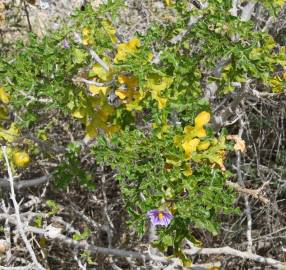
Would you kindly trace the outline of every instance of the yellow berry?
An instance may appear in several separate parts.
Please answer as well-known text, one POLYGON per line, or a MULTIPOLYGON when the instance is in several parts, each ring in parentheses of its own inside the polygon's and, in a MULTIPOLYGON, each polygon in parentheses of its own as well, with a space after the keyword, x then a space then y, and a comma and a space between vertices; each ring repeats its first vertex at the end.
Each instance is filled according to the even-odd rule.
POLYGON ((18 167, 26 167, 29 163, 30 159, 28 153, 27 153, 24 151, 18 151, 13 153, 13 158, 14 164, 18 167))

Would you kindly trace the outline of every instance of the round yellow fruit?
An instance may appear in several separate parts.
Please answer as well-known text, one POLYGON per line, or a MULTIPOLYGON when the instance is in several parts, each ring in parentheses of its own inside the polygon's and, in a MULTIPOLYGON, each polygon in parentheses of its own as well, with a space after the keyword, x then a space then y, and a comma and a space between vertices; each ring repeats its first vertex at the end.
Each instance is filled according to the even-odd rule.
POLYGON ((206 112, 207 111, 203 111, 201 112, 196 116, 195 121, 195 126, 199 128, 201 128, 205 125, 210 121, 210 113, 206 112))
POLYGON ((28 154, 24 151, 18 151, 13 153, 13 158, 14 164, 18 167, 26 167, 29 163, 30 162, 30 158, 28 154))

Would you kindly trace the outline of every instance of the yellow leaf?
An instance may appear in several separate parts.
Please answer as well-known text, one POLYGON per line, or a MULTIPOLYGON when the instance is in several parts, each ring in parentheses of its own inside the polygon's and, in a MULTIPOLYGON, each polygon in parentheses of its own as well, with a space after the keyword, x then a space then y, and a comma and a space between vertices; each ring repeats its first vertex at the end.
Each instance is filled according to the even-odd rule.
POLYGON ((164 108, 165 107, 167 102, 167 98, 157 97, 156 99, 158 103, 158 106, 160 110, 164 108))
POLYGON ((201 151, 206 150, 209 148, 210 144, 210 142, 208 141, 204 141, 200 142, 197 148, 197 149, 201 151))
POLYGON ((104 130, 104 131, 108 137, 112 137, 111 136, 119 131, 120 131, 120 127, 117 125, 113 125, 106 127, 104 130))
POLYGON ((89 88, 90 92, 94 94, 95 95, 97 95, 101 93, 105 95, 106 95, 106 93, 108 89, 108 87, 101 87, 93 85, 90 85, 89 88))
POLYGON ((13 152, 12 157, 13 155, 13 160, 14 164, 18 167, 26 167, 29 163, 30 159, 28 153, 27 153, 23 151, 15 151, 17 152, 13 152))
POLYGON ((181 146, 181 143, 183 139, 183 136, 177 135, 175 135, 173 139, 173 143, 177 146, 181 146))
POLYGON ((185 126, 184 130, 184 134, 191 135, 195 130, 195 129, 192 125, 189 125, 185 126))
POLYGON ((89 102, 90 100, 91 105, 94 109, 98 109, 100 106, 106 102, 106 96, 101 93, 97 94, 99 95, 89 97, 89 102))
POLYGON ((280 93, 282 90, 282 83, 281 79, 277 76, 275 76, 275 77, 269 80, 270 86, 272 87, 272 91, 275 93, 280 93))
POLYGON ((131 111, 132 110, 141 110, 141 106, 139 106, 139 102, 143 99, 144 95, 139 91, 137 91, 135 85, 137 85, 137 80, 133 78, 126 79, 128 78, 125 77, 121 77, 120 79, 121 83, 123 80, 123 78, 129 87, 125 90, 116 90, 115 93, 126 105, 127 110, 131 111))
POLYGON ((130 39, 128 43, 127 44, 127 45, 129 49, 133 49, 136 48, 140 46, 140 40, 137 38, 133 38, 131 39, 130 39))
POLYGON ((105 121, 102 121, 101 117, 98 116, 100 115, 95 115, 90 123, 90 125, 96 128, 105 128, 106 126, 106 125, 105 121))
POLYGON ((185 164, 184 167, 184 169, 183 174, 188 177, 189 176, 191 176, 193 172, 192 173, 192 169, 189 165, 185 164))
POLYGON ((6 92, 3 87, 0 87, 0 99, 4 104, 8 104, 10 100, 10 96, 9 93, 6 92))
POLYGON ((95 138, 97 134, 97 128, 95 127, 91 124, 89 125, 87 125, 86 130, 85 141, 88 141, 95 138))
POLYGON ((88 36, 90 33, 90 29, 88 28, 84 28, 82 32, 83 36, 88 36))
POLYGON ((206 131, 204 128, 195 126, 195 127, 191 125, 187 125, 186 127, 185 125, 184 131, 185 137, 184 135, 185 140, 189 140, 195 137, 201 138, 207 136, 206 131))
POLYGON ((129 111, 140 111, 142 110, 142 106, 141 106, 136 102, 132 102, 134 103, 127 103, 126 106, 126 110, 129 111))
POLYGON ((249 56, 250 59, 253 60, 258 60, 260 58, 263 51, 262 52, 262 48, 253 48, 250 53, 249 56))
POLYGON ((107 121, 109 116, 114 112, 114 107, 109 104, 105 103, 107 104, 104 104, 101 108, 97 113, 98 113, 98 116, 102 122, 106 122, 107 121))
POLYGON ((268 35, 270 36, 267 36, 266 40, 265 47, 266 48, 269 50, 273 49, 276 45, 276 43, 272 36, 268 35))
POLYGON ((212 140, 211 138, 211 144, 213 145, 217 145, 218 143, 218 139, 217 138, 213 138, 212 140))
POLYGON ((278 5, 279 6, 283 6, 285 4, 285 0, 274 0, 274 3, 278 5))
POLYGON ((124 84, 127 85, 128 88, 134 88, 138 87, 138 80, 135 76, 131 76, 119 75, 118 77, 118 81, 120 84, 124 84))
POLYGON ((153 53, 149 52, 147 57, 149 62, 153 59, 153 53))
POLYGON ((95 115, 91 121, 86 125, 86 130, 85 141, 88 141, 95 138, 96 137, 98 133, 98 129, 105 129, 106 127, 106 126, 105 122, 101 119, 100 115, 95 115))
POLYGON ((159 96, 160 92, 168 88, 172 84, 173 80, 171 77, 167 76, 161 76, 157 74, 150 74, 146 79, 146 87, 150 89, 151 90, 152 98, 157 98, 155 97, 159 96))
POLYGON ((203 128, 199 128, 201 129, 195 129, 195 136, 201 138, 206 136, 207 134, 206 135, 206 130, 203 128))
POLYGON ((84 118, 86 114, 86 112, 83 108, 79 108, 75 110, 70 114, 74 117, 80 119, 84 118))
POLYGON ((173 4, 172 1, 173 0, 165 0, 165 2, 167 6, 171 6, 173 4))
POLYGON ((202 127, 207 124, 210 120, 210 114, 208 112, 204 111, 202 112, 201 112, 196 116, 195 121, 195 126, 199 128, 200 127, 202 127))
POLYGON ((169 155, 167 156, 166 157, 166 163, 169 164, 176 166, 180 166, 181 162, 181 160, 174 156, 169 155))
POLYGON ((198 138, 195 138, 191 140, 184 140, 182 144, 182 146, 185 152, 187 158, 190 158, 191 157, 191 153, 196 151, 198 145, 200 141, 198 138))
POLYGON ((8 142, 12 142, 16 139, 19 134, 19 132, 18 128, 17 128, 15 123, 12 123, 9 129, 7 130, 6 130, 2 128, 0 128, 0 137, 7 141, 8 142))
POLYGON ((86 38, 82 40, 82 44, 86 46, 90 43, 89 39, 87 38, 86 38))
POLYGON ((99 78, 103 81, 107 81, 112 76, 111 72, 106 71, 101 65, 97 63, 93 66, 92 70, 98 78, 99 78))
POLYGON ((37 134, 37 136, 40 140, 47 141, 48 139, 47 135, 45 130, 39 130, 37 134))
POLYGON ((140 45, 140 40, 137 38, 132 38, 126 43, 119 44, 117 48, 117 53, 114 60, 115 63, 119 61, 123 61, 126 60, 129 55, 134 54, 137 50, 137 49, 140 45))
POLYGON ((103 23, 102 24, 104 29, 108 34, 110 38, 113 43, 116 43, 118 39, 117 39, 116 35, 116 31, 115 29, 109 21, 105 20, 101 22, 103 23))
POLYGON ((161 128, 161 131, 164 133, 168 132, 169 128, 170 130, 170 125, 166 124, 163 124, 161 128))
POLYGON ((9 119, 8 110, 4 107, 0 107, 0 120, 5 120, 9 119))
POLYGON ((128 95, 127 91, 123 90, 116 90, 115 93, 121 100, 124 100, 128 95))

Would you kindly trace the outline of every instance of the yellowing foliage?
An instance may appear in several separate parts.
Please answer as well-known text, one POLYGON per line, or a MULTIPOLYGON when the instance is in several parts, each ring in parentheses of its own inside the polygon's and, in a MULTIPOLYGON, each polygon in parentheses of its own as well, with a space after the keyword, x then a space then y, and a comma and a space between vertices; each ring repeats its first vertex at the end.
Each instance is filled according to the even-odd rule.
POLYGON ((124 87, 125 85, 125 89, 120 89, 116 90, 115 93, 121 100, 125 105, 126 103, 126 108, 128 111, 137 110, 141 110, 141 106, 139 106, 140 101, 142 100, 144 96, 142 92, 138 90, 138 80, 136 77, 132 76, 119 75, 118 78, 118 82, 124 87))
POLYGON ((204 137, 208 134, 206 134, 206 130, 203 128, 198 128, 200 129, 195 128, 195 135, 200 138, 204 137))
POLYGON ((195 126, 199 128, 201 128, 205 125, 210 121, 210 114, 208 112, 204 111, 200 113, 196 116, 195 121, 195 126))
POLYGON ((137 38, 132 38, 126 43, 122 43, 118 45, 117 49, 117 53, 115 57, 114 61, 116 64, 119 60, 120 61, 126 60, 129 55, 134 54, 137 50, 137 49, 140 45, 140 40, 137 38))
POLYGON ((116 36, 116 30, 109 21, 105 20, 101 22, 103 23, 102 24, 104 29, 108 34, 110 38, 113 43, 116 43, 118 40, 116 36))
POLYGON ((5 120, 9 119, 8 112, 7 108, 5 107, 0 107, 0 120, 5 120))
POLYGON ((165 2, 167 6, 171 6, 173 3, 173 1, 171 0, 165 0, 165 2))
POLYGON ((195 152, 200 141, 198 138, 195 138, 190 140, 186 139, 182 142, 182 146, 185 152, 186 158, 190 159, 191 157, 192 152, 195 152))
POLYGON ((88 36, 90 33, 90 29, 88 28, 84 28, 82 31, 83 36, 88 36))
POLYGON ((10 100, 10 96, 9 93, 7 93, 3 87, 0 87, 0 99, 4 104, 8 104, 10 100))
POLYGON ((101 93, 105 95, 107 93, 108 87, 103 87, 105 86, 101 87, 101 86, 90 85, 89 87, 89 91, 95 95, 97 95, 101 93))
POLYGON ((158 103, 158 105, 159 109, 163 109, 166 106, 167 102, 167 98, 165 98, 161 96, 161 92, 169 88, 173 81, 173 80, 171 77, 167 76, 161 76, 157 74, 151 74, 146 78, 146 82, 145 87, 150 90, 152 98, 155 99, 158 103))
POLYGON ((90 40, 89 36, 90 34, 90 29, 88 28, 84 28, 82 31, 83 38, 82 43, 82 44, 86 46, 90 44, 91 43, 90 40))
MULTIPOLYGON (((98 63, 93 66, 92 70, 97 77, 101 80, 103 81, 107 81, 107 80, 111 79, 112 75, 112 72, 111 71, 107 71, 98 63)), ((105 58, 104 60, 106 60, 105 58)))
POLYGON ((197 148, 197 150, 201 151, 204 150, 208 149, 210 145, 210 142, 208 141, 204 141, 200 142, 197 148))
POLYGON ((150 89, 152 94, 155 95, 159 95, 162 91, 166 89, 172 84, 173 80, 171 77, 167 76, 161 76, 157 74, 150 74, 146 79, 146 88, 150 89))
POLYGON ((191 176, 193 172, 191 167, 189 167, 191 166, 186 164, 185 163, 184 168, 183 174, 188 177, 189 176, 191 176))
POLYGON ((12 123, 9 129, 7 130, 3 128, 0 127, 0 137, 4 139, 6 141, 11 143, 11 142, 15 141, 17 137, 19 134, 19 129, 17 128, 15 123, 12 123))
POLYGON ((84 109, 82 108, 78 108, 76 109, 72 112, 72 116, 76 118, 81 119, 85 117, 86 113, 84 109))

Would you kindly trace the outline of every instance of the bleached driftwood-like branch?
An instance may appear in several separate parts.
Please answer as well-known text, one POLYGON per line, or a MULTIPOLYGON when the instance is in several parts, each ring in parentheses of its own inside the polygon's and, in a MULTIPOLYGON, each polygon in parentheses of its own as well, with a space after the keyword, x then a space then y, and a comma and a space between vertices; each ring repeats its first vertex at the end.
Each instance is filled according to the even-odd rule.
POLYGON ((256 1, 250 0, 252 1, 249 1, 247 5, 242 9, 241 21, 244 21, 245 22, 250 20, 251 19, 252 13, 256 4, 256 1))
POLYGON ((33 263, 34 266, 39 270, 43 270, 45 269, 38 261, 29 241, 26 236, 23 224, 22 223, 20 214, 19 205, 16 199, 16 196, 14 188, 14 180, 9 162, 7 155, 6 148, 6 146, 2 146, 2 150, 3 154, 6 164, 9 178, 8 179, 10 185, 11 199, 12 200, 15 213, 16 222, 17 228, 22 239, 32 259, 33 263))
POLYGON ((277 260, 267 257, 260 256, 260 255, 249 252, 245 252, 234 249, 228 246, 224 246, 226 247, 214 248, 199 248, 193 247, 192 249, 184 250, 186 254, 190 256, 197 255, 228 255, 242 258, 243 259, 247 259, 261 263, 268 265, 270 265, 278 269, 286 269, 286 263, 283 263, 277 260))
POLYGON ((109 67, 108 66, 98 55, 95 51, 90 48, 89 47, 89 52, 93 60, 94 60, 98 63, 107 71, 109 71, 109 67))

